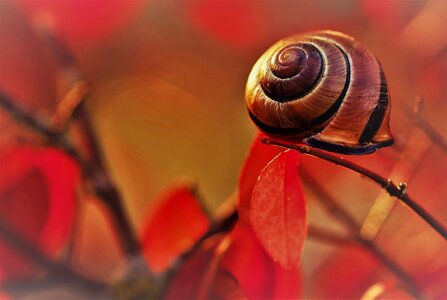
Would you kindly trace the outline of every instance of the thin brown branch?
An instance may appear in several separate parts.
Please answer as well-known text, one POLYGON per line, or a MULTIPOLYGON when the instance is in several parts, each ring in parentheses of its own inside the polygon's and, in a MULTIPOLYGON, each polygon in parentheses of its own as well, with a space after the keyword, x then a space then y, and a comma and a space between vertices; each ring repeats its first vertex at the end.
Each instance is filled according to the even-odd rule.
POLYGON ((109 207, 113 218, 116 224, 116 228, 126 253, 131 255, 135 255, 139 253, 139 246, 136 238, 124 209, 121 199, 116 189, 111 182, 109 177, 101 160, 101 155, 86 114, 81 110, 80 117, 93 151, 93 160, 89 161, 85 160, 67 139, 64 135, 56 131, 52 130, 50 126, 34 117, 31 113, 5 94, 0 91, 0 106, 13 117, 18 121, 23 123, 32 129, 44 136, 50 144, 60 149, 76 160, 79 164, 85 176, 92 179, 95 192, 109 207))
POLYGON ((318 227, 313 225, 309 225, 308 228, 308 234, 309 238, 328 243, 330 244, 341 245, 351 244, 355 242, 356 241, 351 238, 347 237, 344 236, 329 230, 318 227))
POLYGON ((23 107, 15 102, 11 97, 0 91, 0 107, 7 112, 16 120, 23 123, 34 130, 51 140, 58 139, 59 134, 51 129, 47 124, 37 118, 23 107))
POLYGON ((265 143, 284 147, 296 150, 304 154, 320 158, 353 171, 364 177, 368 178, 375 182, 388 192, 389 195, 395 197, 404 203, 427 223, 447 241, 447 229, 441 222, 436 219, 428 212, 411 198, 406 192, 406 184, 401 184, 397 185, 391 181, 374 172, 342 158, 328 153, 324 151, 309 147, 310 146, 299 144, 293 144, 271 139, 267 137, 261 137, 261 141, 265 143))
POLYGON ((323 186, 321 185, 307 172, 302 171, 302 178, 305 183, 312 191, 316 196, 316 198, 329 213, 346 226, 346 227, 351 233, 355 241, 376 258, 379 263, 380 263, 402 283, 404 287, 410 294, 419 299, 423 299, 424 298, 417 286, 413 278, 409 274, 390 258, 372 241, 361 236, 359 229, 360 229, 360 225, 348 211, 340 205, 337 202, 329 192, 325 190, 323 186))
POLYGON ((16 121, 21 122, 47 139, 48 143, 60 149, 65 152, 73 158, 80 163, 81 167, 85 167, 86 163, 82 158, 75 148, 67 140, 64 135, 52 129, 49 125, 42 121, 36 118, 33 114, 23 107, 10 97, 4 93, 0 91, 0 107, 12 116, 16 121))
POLYGON ((403 105, 402 110, 412 122, 428 136, 432 142, 440 147, 443 151, 447 153, 447 139, 433 127, 430 124, 427 120, 425 120, 421 114, 417 112, 415 112, 411 109, 403 105))
MULTIPOLYGON (((78 114, 78 121, 83 128, 86 139, 90 146, 91 158, 89 161, 89 177, 92 181, 95 192, 104 202, 108 207, 116 226, 117 231, 125 251, 130 256, 140 256, 140 245, 137 239, 126 211, 120 194, 110 177, 105 166, 101 149, 89 116, 81 99, 76 98, 77 101, 69 101, 70 104, 75 103, 78 114)), ((68 84, 70 89, 80 84, 80 93, 75 95, 83 97, 88 93, 84 84, 83 74, 77 66, 75 58, 69 49, 58 39, 53 34, 50 30, 43 30, 42 35, 54 56, 62 74, 68 84)))
POLYGON ((170 282, 170 280, 185 261, 200 247, 202 243, 210 237, 217 234, 228 232, 233 229, 239 218, 237 209, 234 209, 232 212, 221 219, 213 222, 207 231, 196 241, 192 247, 179 256, 175 264, 166 272, 166 276, 165 285, 162 290, 165 290, 170 282))
POLYGON ((50 277, 57 278, 60 282, 71 286, 81 290, 87 291, 92 294, 99 294, 105 290, 105 286, 101 283, 84 278, 67 267, 65 265, 59 264, 50 260, 42 254, 34 245, 20 237, 18 233, 14 232, 7 224, 0 220, 0 238, 3 240, 18 253, 33 264, 46 271, 50 277))

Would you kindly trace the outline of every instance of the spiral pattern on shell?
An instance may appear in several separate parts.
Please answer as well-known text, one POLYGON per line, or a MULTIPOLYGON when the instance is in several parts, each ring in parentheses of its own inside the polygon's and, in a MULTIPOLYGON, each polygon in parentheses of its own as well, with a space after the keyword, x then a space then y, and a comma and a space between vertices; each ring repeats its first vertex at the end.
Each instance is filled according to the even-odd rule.
POLYGON ((252 120, 264 133, 273 137, 290 141, 303 142, 316 147, 335 152, 350 154, 361 154, 370 153, 381 147, 391 145, 393 141, 389 128, 390 101, 386 80, 379 62, 370 52, 351 37, 339 32, 329 31, 318 31, 291 37, 278 42, 265 52, 255 64, 248 79, 246 93, 246 105, 252 120))

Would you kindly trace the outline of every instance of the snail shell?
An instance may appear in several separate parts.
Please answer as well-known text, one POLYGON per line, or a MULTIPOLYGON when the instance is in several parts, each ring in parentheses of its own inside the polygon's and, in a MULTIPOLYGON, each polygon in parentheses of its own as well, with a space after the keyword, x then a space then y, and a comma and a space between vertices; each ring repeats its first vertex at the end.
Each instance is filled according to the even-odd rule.
POLYGON ((249 76, 245 96, 247 109, 252 120, 262 132, 274 138, 295 142, 303 142, 311 146, 330 151, 347 154, 365 154, 374 152, 378 148, 391 145, 393 140, 389 127, 390 101, 386 80, 380 64, 374 55, 348 35, 333 31, 318 31, 290 37, 279 41, 264 53, 255 64, 249 76))

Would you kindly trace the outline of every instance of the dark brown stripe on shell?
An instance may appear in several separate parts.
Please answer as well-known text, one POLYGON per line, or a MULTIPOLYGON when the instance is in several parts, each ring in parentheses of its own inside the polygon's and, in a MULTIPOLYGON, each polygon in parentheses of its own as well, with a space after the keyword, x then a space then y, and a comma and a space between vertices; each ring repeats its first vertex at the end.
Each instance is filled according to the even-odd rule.
POLYGON ((381 69, 380 74, 380 92, 377 104, 370 116, 370 117, 359 139, 359 144, 365 144, 370 143, 374 136, 377 132, 382 124, 385 113, 387 109, 388 103, 388 93, 386 80, 383 72, 381 69))
POLYGON ((255 124, 255 125, 263 131, 269 133, 277 135, 283 135, 287 136, 287 135, 291 136, 295 135, 302 134, 307 131, 309 131, 310 127, 308 126, 284 128, 272 126, 264 123, 255 117, 251 111, 248 111, 249 115, 251 119, 255 124))
POLYGON ((349 87, 351 79, 351 68, 348 56, 346 54, 338 45, 335 45, 337 48, 342 54, 346 63, 347 71, 345 84, 341 93, 335 102, 324 113, 310 122, 311 126, 317 126, 322 124, 330 119, 338 110, 343 102, 349 87))

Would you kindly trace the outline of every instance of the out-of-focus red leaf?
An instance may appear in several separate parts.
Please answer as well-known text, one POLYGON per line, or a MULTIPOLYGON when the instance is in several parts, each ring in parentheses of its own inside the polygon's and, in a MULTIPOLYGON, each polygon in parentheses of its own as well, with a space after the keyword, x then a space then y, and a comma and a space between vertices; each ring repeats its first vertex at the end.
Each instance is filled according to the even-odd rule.
POLYGON ((158 200, 159 206, 151 210, 142 228, 142 243, 144 254, 152 270, 156 272, 160 272, 167 268, 173 261, 178 256, 188 249, 205 233, 209 226, 209 220, 194 192, 190 185, 181 185, 172 188, 158 200))
POLYGON ((171 281, 164 298, 168 300, 187 299, 201 299, 206 298, 210 291, 214 281, 218 267, 218 264, 225 247, 229 243, 223 235, 213 237, 203 242, 199 249, 196 251, 188 258, 177 272, 171 281), (219 247, 223 242, 224 248, 219 247))
POLYGON ((306 207, 303 193, 298 176, 298 161, 299 153, 289 150, 280 154, 263 169, 254 188, 252 198, 249 214, 250 220, 253 230, 268 253, 285 268, 299 268, 300 260, 307 228, 306 213, 306 207))
POLYGON ((300 279, 299 272, 295 270, 286 270, 271 258, 260 244, 247 224, 239 223, 233 231, 225 236, 217 236, 207 240, 188 258, 175 275, 171 282, 166 294, 166 299, 271 299, 295 299, 299 297, 300 289, 300 279))
POLYGON ((224 300, 238 300, 249 299, 244 292, 233 275, 227 271, 219 267, 215 276, 214 282, 211 288, 210 292, 208 296, 209 299, 224 300))
POLYGON ((296 270, 286 270, 269 256, 254 235, 253 230, 246 224, 240 222, 230 234, 231 242, 230 246, 222 259, 221 266, 228 271, 235 277, 249 299, 295 299, 299 297, 300 291, 300 273, 296 270))
POLYGON ((250 150, 241 170, 239 181, 239 186, 238 190, 239 194, 238 199, 238 208, 239 218, 241 222, 249 223, 249 219, 248 215, 253 191, 253 189, 262 170, 272 159, 284 150, 278 147, 264 144, 259 139, 262 134, 257 134, 254 139, 250 147, 250 150))
POLYGON ((357 299, 373 284, 377 281, 380 267, 374 259, 363 249, 359 246, 346 246, 338 249, 325 264, 324 263, 312 283, 316 292, 314 297, 321 298, 357 299))
MULTIPOLYGON (((75 210, 76 185, 79 179, 79 170, 77 165, 63 153, 54 149, 42 149, 20 148, 0 155, 0 159, 2 166, 0 180, 0 219, 25 239, 34 244, 50 257, 57 255, 67 240, 71 228, 75 210)), ((0 266, 4 278, 18 278, 29 274, 30 266, 25 259, 17 254, 0 238, 0 266)))
POLYGON ((16 2, 24 13, 29 17, 31 21, 44 22, 45 25, 51 25, 60 38, 67 39, 69 42, 79 44, 87 44, 97 40, 103 39, 109 36, 116 30, 125 25, 136 15, 139 10, 143 8, 147 1, 108 1, 107 3, 100 1, 88 1, 66 0, 62 1, 42 0, 37 1, 31 0, 21 0, 16 2))
POLYGON ((191 22, 201 31, 215 39, 239 50, 249 49, 257 44, 265 38, 265 34, 269 29, 265 20, 267 13, 263 4, 259 2, 241 1, 201 1, 197 2, 185 2, 185 11, 191 22))
MULTIPOLYGON (((38 39, 20 16, 20 14, 13 6, 12 1, 0 1, 0 60, 1 64, 0 73, 0 90, 11 97, 34 113, 39 113, 48 109, 55 105, 56 92, 54 68, 41 46, 38 39)), ((3 134, 7 134, 7 129, 2 123, 1 129, 3 134)))
POLYGON ((242 223, 239 223, 230 235, 231 239, 231 246, 222 260, 222 266, 232 274, 239 282, 245 292, 250 299, 271 298, 274 288, 272 279, 273 269, 270 258, 263 248, 256 239, 249 226, 242 223))

